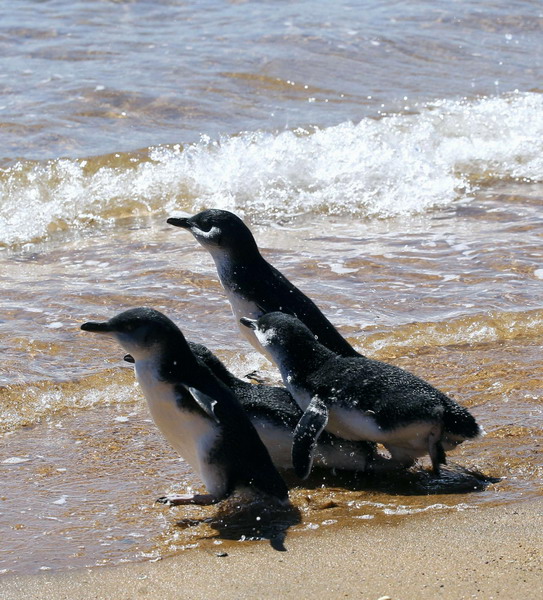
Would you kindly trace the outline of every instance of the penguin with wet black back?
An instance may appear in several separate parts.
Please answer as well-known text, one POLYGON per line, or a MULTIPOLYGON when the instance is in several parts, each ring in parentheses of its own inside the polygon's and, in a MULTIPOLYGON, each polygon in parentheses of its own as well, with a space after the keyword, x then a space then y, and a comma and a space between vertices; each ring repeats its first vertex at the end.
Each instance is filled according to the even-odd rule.
MULTIPOLYGON (((359 356, 358 352, 347 342, 311 299, 304 294, 262 256, 250 230, 238 216, 228 211, 215 209, 208 209, 188 218, 168 218, 167 223, 188 230, 203 247, 208 250, 214 260, 219 278, 229 300, 237 325, 242 317, 256 319, 265 313, 279 311, 296 316, 307 326, 324 346, 343 356, 359 356)), ((240 331, 259 352, 267 355, 266 349, 261 347, 252 330, 240 326, 240 331)))
POLYGON ((366 440, 383 444, 397 463, 408 467, 419 457, 429 454, 434 472, 439 475, 440 464, 446 464, 446 452, 464 441, 481 435, 483 431, 469 411, 423 380, 396 366, 363 357, 344 357, 325 347, 301 321, 291 315, 276 312, 263 315, 257 320, 242 318, 241 323, 254 332, 260 343, 268 352, 279 369, 285 385, 304 413, 295 430, 292 453, 295 471, 302 479, 310 473, 315 445, 324 429, 346 440, 366 440))

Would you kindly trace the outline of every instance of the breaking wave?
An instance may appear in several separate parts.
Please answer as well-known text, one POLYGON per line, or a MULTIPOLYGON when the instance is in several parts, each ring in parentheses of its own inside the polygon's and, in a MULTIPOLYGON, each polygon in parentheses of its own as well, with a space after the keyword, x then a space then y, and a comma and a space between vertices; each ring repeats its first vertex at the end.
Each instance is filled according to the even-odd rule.
POLYGON ((77 229, 93 223, 113 222, 118 218, 179 211, 192 212, 211 206, 265 219, 306 213, 345 214, 360 217, 408 215, 446 206, 467 195, 477 187, 496 180, 543 181, 543 94, 518 92, 507 96, 457 101, 439 101, 419 107, 417 113, 388 115, 378 119, 366 118, 356 124, 349 122, 322 129, 275 132, 248 132, 215 140, 203 137, 197 144, 153 147, 137 152, 80 159, 61 158, 42 162, 21 160, 0 170, 0 245, 6 246, 41 240, 58 230, 77 229))

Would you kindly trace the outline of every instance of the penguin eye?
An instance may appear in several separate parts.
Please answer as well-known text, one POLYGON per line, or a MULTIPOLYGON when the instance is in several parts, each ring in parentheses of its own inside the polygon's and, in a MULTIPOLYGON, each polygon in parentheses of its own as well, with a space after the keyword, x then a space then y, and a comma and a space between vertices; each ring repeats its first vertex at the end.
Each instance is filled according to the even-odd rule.
POLYGON ((199 227, 201 231, 205 232, 203 233, 208 233, 211 229, 212 226, 211 223, 201 223, 199 227))

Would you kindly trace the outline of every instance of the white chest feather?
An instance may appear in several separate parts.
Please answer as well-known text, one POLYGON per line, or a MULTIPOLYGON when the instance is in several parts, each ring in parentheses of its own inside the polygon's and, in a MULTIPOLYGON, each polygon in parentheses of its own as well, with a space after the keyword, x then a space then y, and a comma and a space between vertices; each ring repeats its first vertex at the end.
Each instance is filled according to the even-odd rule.
POLYGON ((243 317, 253 319, 257 319, 263 314, 254 301, 248 300, 232 290, 225 282, 229 281, 231 277, 231 265, 229 259, 221 253, 213 256, 221 283, 231 306, 232 312, 239 329, 241 333, 254 348, 271 360, 270 355, 257 339, 253 330, 240 324, 240 319, 243 317))
POLYGON ((292 450, 293 432, 289 429, 285 427, 280 427, 263 418, 253 418, 251 421, 262 441, 268 450, 275 466, 283 469, 292 468, 292 450))
POLYGON ((155 423, 169 443, 200 476, 206 484, 207 458, 210 449, 215 443, 220 433, 218 428, 213 421, 200 413, 192 411, 181 410, 177 405, 173 386, 160 381, 157 375, 156 364, 149 360, 136 362, 136 374, 139 384, 146 399, 153 419, 155 423))
POLYGON ((329 412, 329 417, 327 430, 341 437, 351 440, 368 440, 378 442, 384 442, 386 436, 370 414, 363 413, 358 411, 332 407, 329 412))
POLYGON ((287 373, 283 374, 283 370, 280 368, 284 383, 287 389, 295 400, 299 407, 304 411, 307 409, 312 398, 311 394, 303 388, 295 385, 292 381, 292 377, 287 373))
POLYGON ((414 458, 427 453, 429 437, 435 427, 435 423, 419 421, 385 430, 379 427, 371 413, 367 413, 339 408, 332 408, 329 412, 329 418, 327 426, 327 430, 336 435, 349 440, 366 440, 381 443, 390 450, 394 448, 401 449, 403 453, 414 458))

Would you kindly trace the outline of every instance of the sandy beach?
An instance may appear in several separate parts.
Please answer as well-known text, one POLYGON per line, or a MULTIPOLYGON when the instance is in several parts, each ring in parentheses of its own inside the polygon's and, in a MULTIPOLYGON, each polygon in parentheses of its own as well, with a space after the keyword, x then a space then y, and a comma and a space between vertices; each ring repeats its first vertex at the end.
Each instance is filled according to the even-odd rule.
POLYGON ((1 583, 1 600, 20 599, 60 600, 76 598, 83 600, 154 598, 218 599, 249 598, 343 598, 408 600, 445 599, 539 598, 543 593, 543 502, 539 499, 515 505, 435 515, 426 515, 396 523, 329 529, 287 536, 284 552, 275 551, 266 541, 237 543, 217 547, 217 552, 195 549, 158 562, 137 563, 111 568, 99 568, 60 573, 6 578, 1 583))

